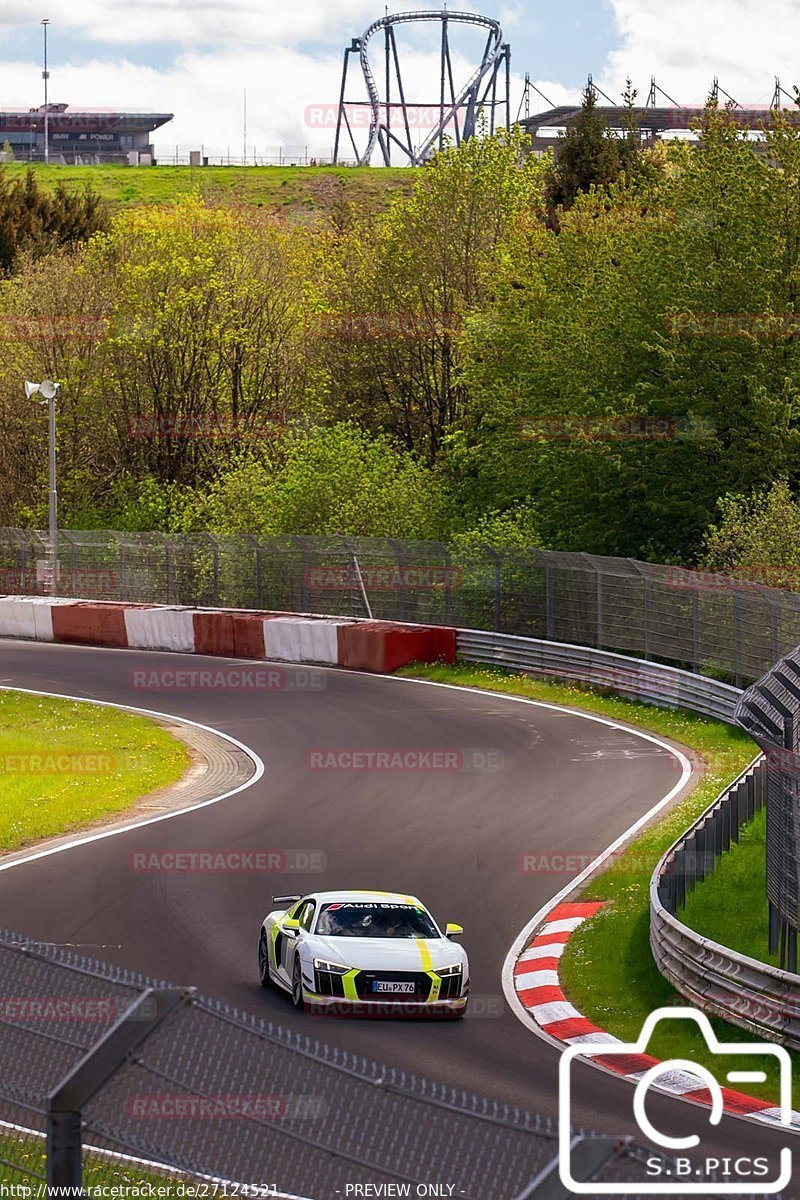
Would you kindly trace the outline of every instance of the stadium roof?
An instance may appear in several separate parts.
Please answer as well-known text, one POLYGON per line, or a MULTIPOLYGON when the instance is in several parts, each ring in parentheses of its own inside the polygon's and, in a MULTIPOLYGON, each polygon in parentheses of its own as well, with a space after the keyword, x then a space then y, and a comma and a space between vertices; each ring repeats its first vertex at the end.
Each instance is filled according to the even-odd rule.
MULTIPOLYGON (((663 133, 670 130, 689 130, 694 121, 702 118, 707 110, 703 108, 666 107, 635 107, 631 110, 624 106, 598 106, 597 110, 612 129, 625 129, 631 112, 639 129, 654 134, 663 133)), ((542 113, 529 116, 520 121, 521 126, 534 135, 541 129, 564 128, 575 123, 581 112, 579 104, 552 108, 542 113)), ((756 109, 735 108, 730 111, 731 120, 757 131, 762 123, 768 127, 772 124, 772 110, 765 108, 756 109)), ((800 111, 782 110, 782 114, 793 124, 800 125, 800 111)), ((720 115, 726 115, 730 110, 719 108, 720 115)))
MULTIPOLYGON (((62 104, 50 104, 48 108, 48 123, 50 133, 83 131, 90 132, 104 131, 117 133, 151 131, 159 128, 173 119, 174 113, 135 113, 96 109, 92 110, 73 110, 62 104)), ((35 109, 0 109, 0 132, 21 131, 43 131, 45 111, 43 106, 35 109)))

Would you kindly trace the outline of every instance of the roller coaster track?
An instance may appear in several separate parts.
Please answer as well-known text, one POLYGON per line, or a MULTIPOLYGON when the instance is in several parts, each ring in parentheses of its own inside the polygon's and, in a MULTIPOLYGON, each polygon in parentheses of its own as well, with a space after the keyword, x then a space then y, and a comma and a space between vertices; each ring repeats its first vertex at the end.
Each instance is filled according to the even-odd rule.
POLYGON ((510 125, 510 47, 504 42, 502 30, 497 21, 479 14, 441 11, 420 11, 388 15, 373 22, 359 39, 355 39, 345 52, 334 158, 338 162, 342 127, 347 129, 359 165, 369 165, 378 146, 385 166, 391 164, 392 144, 402 151, 411 166, 423 165, 437 145, 441 147, 448 129, 452 126, 457 144, 475 135, 479 115, 488 109, 489 132, 494 132, 496 110, 499 104, 506 109, 505 125, 510 125), (438 120, 419 146, 413 146, 409 111, 395 36, 396 26, 410 23, 438 23, 441 28, 440 91, 438 120), (453 23, 486 29, 487 39, 481 61, 465 85, 456 92, 448 31, 453 23), (346 100, 349 57, 358 54, 371 112, 370 128, 366 148, 359 153, 347 112, 352 103, 346 100), (370 59, 371 42, 382 32, 385 40, 386 98, 382 99, 370 59), (391 129, 391 91, 392 71, 396 86, 404 140, 391 129), (497 100, 497 84, 505 64, 505 98, 497 100))

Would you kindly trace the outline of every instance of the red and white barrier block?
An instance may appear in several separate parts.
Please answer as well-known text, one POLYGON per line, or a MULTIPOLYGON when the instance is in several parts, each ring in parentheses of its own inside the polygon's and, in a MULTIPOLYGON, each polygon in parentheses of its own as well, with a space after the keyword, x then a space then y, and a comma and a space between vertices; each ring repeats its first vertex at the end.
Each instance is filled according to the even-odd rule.
MULTIPOLYGON (((514 968, 514 987, 519 1000, 545 1034, 567 1045, 586 1043, 621 1045, 621 1040, 609 1034, 583 1016, 568 999, 560 983, 560 961, 569 940, 579 926, 603 907, 600 902, 559 903, 518 958, 514 968)), ((616 1052, 607 1056, 594 1053, 586 1061, 636 1083, 646 1073, 660 1061, 646 1053, 624 1054, 616 1052)), ((733 1115, 746 1116, 773 1125, 781 1123, 780 1109, 769 1101, 752 1097, 728 1088, 721 1088, 725 1111, 733 1115)), ((711 1107, 711 1094, 697 1076, 687 1071, 666 1071, 658 1077, 657 1088, 705 1106, 711 1107)), ((793 1113, 792 1128, 800 1128, 800 1113, 793 1113)))
POLYGON ((85 645, 165 651, 223 657, 332 665, 385 674, 416 661, 455 662, 456 642, 454 629, 405 625, 379 621, 357 622, 342 618, 232 610, 213 610, 182 607, 8 596, 0 598, 0 637, 85 645))

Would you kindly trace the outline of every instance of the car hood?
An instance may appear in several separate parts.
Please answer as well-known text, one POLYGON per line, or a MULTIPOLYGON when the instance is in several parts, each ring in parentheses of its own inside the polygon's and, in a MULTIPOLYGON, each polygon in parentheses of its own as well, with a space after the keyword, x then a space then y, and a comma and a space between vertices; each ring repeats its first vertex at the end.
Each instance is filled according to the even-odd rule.
POLYGON ((331 962, 362 970, 420 971, 450 966, 467 961, 463 948, 444 938, 428 939, 359 938, 312 936, 307 941, 308 948, 313 955, 331 962))

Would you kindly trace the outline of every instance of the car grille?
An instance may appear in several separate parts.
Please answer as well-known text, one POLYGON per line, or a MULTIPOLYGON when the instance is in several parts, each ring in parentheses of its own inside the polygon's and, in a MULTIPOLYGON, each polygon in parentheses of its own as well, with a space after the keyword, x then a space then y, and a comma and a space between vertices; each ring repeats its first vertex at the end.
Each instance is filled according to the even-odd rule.
POLYGON ((344 997, 344 985, 342 976, 334 973, 317 970, 315 970, 315 986, 317 995, 339 997, 344 997))
POLYGON ((356 993, 360 999, 373 1001, 388 1000, 398 1002, 419 1002, 428 1000, 432 984, 431 978, 423 972, 361 971, 355 978, 356 993), (414 983, 414 992, 377 992, 373 990, 373 981, 414 983))
POLYGON ((447 976, 442 979, 439 995, 440 1000, 456 999, 461 995, 462 977, 461 973, 458 974, 447 976))

